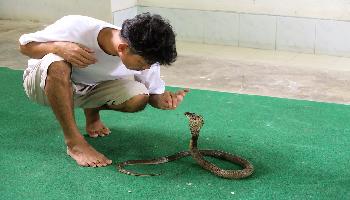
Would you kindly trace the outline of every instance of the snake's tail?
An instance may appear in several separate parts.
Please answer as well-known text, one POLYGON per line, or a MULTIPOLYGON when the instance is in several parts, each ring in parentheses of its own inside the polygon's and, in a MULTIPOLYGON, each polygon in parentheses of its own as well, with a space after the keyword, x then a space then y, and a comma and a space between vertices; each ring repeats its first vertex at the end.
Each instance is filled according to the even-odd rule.
POLYGON ((118 171, 125 174, 129 175, 138 176, 158 176, 162 174, 158 173, 160 174, 145 174, 139 173, 129 170, 124 169, 125 166, 127 165, 131 165, 131 164, 123 162, 124 163, 121 163, 117 164, 118 171))
POLYGON ((183 152, 178 152, 172 155, 161 157, 153 159, 145 160, 130 160, 122 162, 117 164, 117 168, 119 172, 129 175, 138 176, 157 176, 162 174, 158 173, 160 174, 147 174, 139 173, 128 170, 127 170, 123 167, 130 165, 151 165, 167 163, 168 162, 177 160, 190 155, 190 152, 188 151, 181 151, 183 152))

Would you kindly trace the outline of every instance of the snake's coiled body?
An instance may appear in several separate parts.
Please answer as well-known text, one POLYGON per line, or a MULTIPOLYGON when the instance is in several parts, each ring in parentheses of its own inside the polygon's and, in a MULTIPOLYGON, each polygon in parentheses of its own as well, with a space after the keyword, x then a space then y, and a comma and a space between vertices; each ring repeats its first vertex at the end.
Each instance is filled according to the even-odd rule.
POLYGON ((124 169, 124 167, 128 165, 145 164, 160 164, 172 161, 174 161, 187 156, 192 156, 193 158, 200 166, 218 176, 223 178, 234 179, 239 179, 244 178, 249 176, 253 173, 254 169, 252 164, 248 161, 240 157, 223 151, 206 149, 207 150, 199 150, 197 147, 197 141, 199 136, 200 130, 204 123, 203 117, 192 113, 187 112, 184 114, 188 117, 192 138, 191 136, 189 151, 184 151, 171 155, 148 160, 130 160, 123 162, 117 164, 118 170, 122 173, 130 175, 139 176, 154 176, 160 174, 145 174, 134 172, 124 169), (212 163, 208 161, 202 157, 207 156, 213 157, 231 162, 239 165, 244 169, 240 170, 225 170, 220 168, 212 163))

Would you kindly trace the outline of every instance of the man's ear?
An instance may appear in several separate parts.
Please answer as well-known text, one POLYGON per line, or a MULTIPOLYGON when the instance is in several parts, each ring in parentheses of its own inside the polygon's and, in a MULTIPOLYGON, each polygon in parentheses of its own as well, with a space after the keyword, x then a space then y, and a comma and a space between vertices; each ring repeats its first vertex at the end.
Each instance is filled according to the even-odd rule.
POLYGON ((118 43, 117 50, 117 51, 119 55, 124 54, 126 54, 129 46, 128 45, 127 43, 120 43, 119 45, 118 43))

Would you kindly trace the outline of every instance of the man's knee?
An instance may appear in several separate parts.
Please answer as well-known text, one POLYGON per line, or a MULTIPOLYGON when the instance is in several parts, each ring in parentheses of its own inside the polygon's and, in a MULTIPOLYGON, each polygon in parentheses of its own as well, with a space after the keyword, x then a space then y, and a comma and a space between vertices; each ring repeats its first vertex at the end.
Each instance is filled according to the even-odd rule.
MULTIPOLYGON (((70 82, 71 70, 72 72, 71 66, 70 64, 64 61, 56 61, 52 63, 51 63, 48 69, 47 76, 47 78, 48 80, 53 79, 57 79, 63 81, 68 82, 66 81, 70 82)), ((56 81, 58 80, 54 80, 56 81)))
POLYGON ((140 95, 135 96, 125 102, 125 106, 124 111, 127 112, 138 112, 144 110, 148 103, 149 99, 149 95, 144 94, 140 94, 140 95))
POLYGON ((125 112, 138 112, 144 110, 145 107, 147 106, 149 98, 149 95, 145 94, 140 94, 131 98, 123 103, 119 105, 114 105, 108 106, 110 109, 125 112))

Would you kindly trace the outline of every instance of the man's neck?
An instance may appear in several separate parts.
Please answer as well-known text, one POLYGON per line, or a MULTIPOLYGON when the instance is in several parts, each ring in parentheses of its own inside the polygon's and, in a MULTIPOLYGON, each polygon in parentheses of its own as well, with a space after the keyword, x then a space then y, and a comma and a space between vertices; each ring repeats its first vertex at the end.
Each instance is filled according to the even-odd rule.
POLYGON ((111 28, 103 28, 98 35, 98 38, 97 38, 100 48, 107 54, 115 56, 119 56, 117 52, 117 47, 118 45, 121 41, 119 34, 119 30, 111 28))

